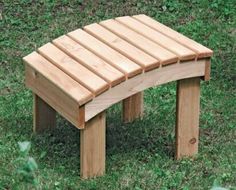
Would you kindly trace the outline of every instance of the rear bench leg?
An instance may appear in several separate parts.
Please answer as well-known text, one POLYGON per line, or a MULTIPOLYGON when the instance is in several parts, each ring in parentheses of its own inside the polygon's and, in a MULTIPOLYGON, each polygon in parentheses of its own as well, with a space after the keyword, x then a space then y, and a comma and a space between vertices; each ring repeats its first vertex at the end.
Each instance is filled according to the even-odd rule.
POLYGON ((105 112, 102 112, 90 120, 85 124, 85 128, 80 131, 80 165, 81 177, 84 178, 84 179, 103 175, 105 171, 105 131, 106 119, 105 112))
POLYGON ((143 92, 139 92, 139 93, 133 95, 123 100, 123 122, 126 123, 134 121, 134 120, 143 116, 143 92))
POLYGON ((176 158, 179 159, 186 156, 192 156, 198 153, 199 129, 199 123, 200 101, 200 77, 195 78, 185 79, 177 81, 177 104, 176 109, 177 107, 176 114, 176 158))
POLYGON ((51 107, 43 100, 38 96, 35 94, 33 94, 33 114, 34 118, 33 125, 33 131, 36 133, 40 133, 46 130, 46 129, 55 128, 56 126, 56 111, 51 107))

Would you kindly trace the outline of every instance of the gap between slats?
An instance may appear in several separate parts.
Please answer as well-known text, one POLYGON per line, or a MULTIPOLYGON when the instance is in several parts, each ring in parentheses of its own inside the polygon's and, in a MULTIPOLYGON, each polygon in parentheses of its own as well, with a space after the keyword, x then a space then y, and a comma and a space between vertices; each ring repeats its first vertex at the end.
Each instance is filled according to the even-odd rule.
POLYGON ((97 56, 104 61, 105 61, 113 67, 124 74, 125 76, 125 80, 129 79, 128 78, 127 73, 115 65, 110 63, 111 62, 106 61, 105 59, 95 52, 85 46, 81 43, 76 40, 69 35, 67 33, 66 36, 67 36, 71 39, 75 41, 80 45, 84 47, 84 48, 88 50, 97 56))
MULTIPOLYGON (((94 37, 85 31, 81 29, 77 29, 67 34, 69 37, 79 43, 79 44, 87 49, 99 57, 104 60, 111 65, 126 75, 126 79, 131 78, 142 73, 142 68, 137 64, 112 48, 108 46, 104 43, 98 39, 94 37), (106 49, 104 50, 110 51, 108 52, 114 55, 110 56, 105 56, 98 52, 98 50, 93 49, 93 48, 84 42, 79 41, 74 35, 75 35, 74 32, 81 32, 85 33, 81 35, 88 35, 86 36, 92 39, 89 39, 98 43, 97 45, 100 46, 104 46, 102 47, 106 49), (127 61, 131 63, 132 67, 137 67, 136 70, 135 70, 131 72, 125 71, 125 69, 120 66, 119 68, 118 64, 119 66, 118 62, 116 62, 109 60, 113 56, 115 56, 116 59, 122 59, 121 63, 127 61)), ((129 64, 128 62, 127 64, 129 64)), ((123 65, 124 67, 124 64, 123 65)))
POLYGON ((159 67, 160 65, 159 60, 141 50, 142 49, 138 48, 127 41, 121 38, 101 25, 96 23, 93 24, 85 26, 83 29, 91 35, 93 36, 107 45, 111 48, 120 53, 129 59, 130 59, 143 68, 143 72, 146 72, 154 69, 159 67), (106 38, 106 33, 112 38, 114 37, 115 40, 109 41, 108 39, 104 39, 106 38), (96 27, 100 28, 100 30, 103 30, 100 34, 96 31, 96 27), (122 43, 121 45, 113 43, 113 41, 121 41, 122 43), (101 35, 102 32, 105 32, 104 37, 101 37, 102 33, 101 35), (122 45, 128 47, 122 49, 122 45), (130 50, 132 52, 134 52, 134 54, 130 54, 130 50), (138 56, 143 56, 139 58, 136 56, 138 53, 138 56), (94 24, 94 26, 95 28, 90 28, 91 26, 93 27, 94 24))
POLYGON ((178 59, 178 57, 174 54, 166 49, 155 43, 144 36, 138 33, 124 25, 113 19, 108 19, 110 20, 103 21, 99 23, 99 24, 103 26, 110 31, 114 33, 124 40, 127 41, 136 47, 143 50, 146 53, 154 57, 160 61, 161 65, 165 65, 177 63, 178 59), (120 30, 124 30, 123 32, 120 30), (127 34, 125 33, 128 32, 127 34))
POLYGON ((113 87, 124 81, 125 81, 125 77, 124 73, 120 72, 120 71, 110 64, 108 63, 104 60, 96 55, 85 47, 83 46, 73 39, 66 35, 63 35, 70 39, 71 40, 75 43, 79 45, 84 48, 84 50, 89 52, 89 54, 94 54, 91 56, 96 56, 99 61, 100 59, 102 63, 106 64, 114 70, 110 72, 112 73, 117 72, 121 74, 123 74, 124 75, 116 78, 118 79, 112 80, 114 81, 108 79, 108 78, 103 75, 98 71, 94 70, 96 69, 91 67, 93 66, 88 66, 89 64, 84 62, 87 62, 81 59, 79 60, 74 54, 68 51, 70 50, 65 50, 63 46, 58 44, 60 43, 56 41, 63 36, 61 36, 54 40, 53 41, 52 43, 62 51, 69 56, 75 60, 80 64, 82 65, 92 72, 100 77, 108 83, 109 83, 110 87, 113 87))
POLYGON ((152 18, 145 15, 135 15, 131 17, 138 21, 151 28, 154 30, 159 32, 175 41, 188 48, 195 52, 197 56, 196 55, 196 60, 199 58, 204 58, 212 56, 213 52, 213 51, 199 43, 178 32, 167 26, 161 23, 160 23, 152 18), (163 30, 160 29, 153 26, 149 23, 148 22, 147 24, 148 20, 154 24, 155 24, 155 22, 161 27, 163 27, 163 30), (179 37, 185 41, 185 43, 177 38, 179 38, 179 37), (206 52, 203 51, 205 50, 200 51, 199 48, 201 49, 201 48, 205 49, 206 52), (165 30, 169 30, 169 34, 166 33, 165 30), (192 43, 194 47, 193 48, 190 44, 192 43), (176 37, 172 36, 174 35, 178 35, 176 37), (147 22, 144 20, 147 19, 147 22))
POLYGON ((132 18, 141 23, 147 26, 148 27, 149 27, 154 30, 166 36, 167 37, 168 37, 178 43, 185 47, 190 49, 191 50, 196 53, 195 61, 196 60, 197 62, 198 57, 200 52, 193 48, 192 47, 180 42, 181 41, 175 40, 177 39, 173 37, 169 35, 168 35, 164 32, 160 30, 155 29, 157 28, 152 27, 143 21, 138 18, 134 17, 139 15, 135 15, 133 16, 132 17, 132 18))
MULTIPOLYGON (((81 80, 79 80, 76 78, 70 73, 68 72, 70 71, 65 71, 65 69, 64 69, 59 66, 57 65, 59 64, 54 64, 52 60, 50 60, 50 58, 45 55, 38 50, 44 46, 40 46, 42 47, 38 48, 37 52, 43 57, 47 60, 52 64, 55 66, 71 78, 77 82, 93 94, 93 97, 97 96, 105 91, 109 88, 109 86, 108 84, 108 88, 103 88, 103 89, 96 92, 92 90, 90 90, 92 89, 87 87, 89 86, 84 84, 86 83, 82 83, 81 80)), ((78 62, 69 56, 74 61, 78 64, 79 64, 78 62)), ((59 50, 61 51, 60 48, 59 50)), ((99 77, 98 75, 97 77, 99 77)))
POLYGON ((80 106, 91 100, 93 97, 91 92, 86 88, 85 88, 79 83, 73 79, 50 62, 39 54, 35 52, 32 52, 32 53, 24 57, 23 59, 26 64, 26 69, 29 65, 29 68, 32 68, 33 73, 29 73, 37 79, 37 73, 39 73, 39 77, 41 75, 51 83, 61 90, 61 92, 65 93, 66 94, 75 101, 77 101, 80 106))
MULTIPOLYGON (((127 23, 125 23, 125 20, 119 20, 126 17, 118 17, 119 18, 115 18, 115 20, 124 26, 145 37, 146 38, 157 44, 171 52, 177 56, 179 61, 188 61, 193 60, 197 57, 196 56, 195 52, 193 52, 194 54, 188 58, 182 57, 182 55, 175 50, 170 48, 166 45, 166 46, 162 44, 162 43, 155 40, 154 40, 146 34, 144 32, 140 32, 139 29, 136 30, 131 26, 127 23)), ((147 29, 161 35, 161 36, 166 37, 167 40, 171 40, 172 41, 181 47, 186 48, 186 50, 191 51, 193 51, 188 48, 187 48, 178 42, 177 42, 174 40, 156 30, 155 30, 139 21, 131 17, 127 17, 127 18, 127 19, 131 19, 131 23, 132 21, 139 22, 137 23, 143 25, 143 27, 148 27, 145 29, 147 29)))

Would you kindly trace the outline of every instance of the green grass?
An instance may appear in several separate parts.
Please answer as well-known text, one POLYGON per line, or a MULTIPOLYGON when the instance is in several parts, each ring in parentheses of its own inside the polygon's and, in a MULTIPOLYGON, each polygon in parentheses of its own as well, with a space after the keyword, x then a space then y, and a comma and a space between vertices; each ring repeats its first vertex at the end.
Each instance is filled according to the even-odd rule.
POLYGON ((19 157, 19 152, 17 142, 27 140, 32 142, 30 154, 40 166, 35 175, 39 181, 37 189, 133 189, 137 190, 146 189, 177 189, 188 190, 210 189, 215 181, 228 188, 235 189, 236 183, 236 47, 236 5, 234 0, 215 0, 211 1, 201 0, 170 1, 124 0, 105 1, 83 0, 72 1, 64 0, 60 2, 52 0, 39 1, 27 0, 11 1, 3 0, 0 4, 0 189, 30 189, 37 188, 20 181, 20 177, 16 172, 17 166, 14 161, 19 157), (108 110, 107 127, 107 137, 106 176, 84 181, 79 178, 79 131, 73 127, 62 118, 58 118, 58 127, 54 130, 38 136, 32 135, 32 93, 24 87, 24 69, 22 57, 49 41, 65 33, 85 25, 91 23, 118 16, 138 14, 144 13, 179 31, 214 50, 214 56, 212 60, 212 78, 210 82, 202 82, 201 95, 200 140, 199 155, 194 159, 186 159, 179 161, 173 160, 174 150, 175 101, 175 82, 145 91, 145 118, 141 121, 136 121, 130 124, 123 124, 120 118, 121 112, 120 105, 114 106, 108 110))

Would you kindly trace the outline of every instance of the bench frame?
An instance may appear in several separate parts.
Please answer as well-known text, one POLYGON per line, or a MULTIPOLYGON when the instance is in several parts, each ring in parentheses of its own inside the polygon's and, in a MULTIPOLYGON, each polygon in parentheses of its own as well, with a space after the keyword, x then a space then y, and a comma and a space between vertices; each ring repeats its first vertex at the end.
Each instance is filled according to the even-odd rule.
MULTIPOLYGON (((143 91, 146 89, 173 81, 177 81, 176 130, 176 158, 179 159, 186 156, 193 156, 198 153, 199 131, 200 95, 200 79, 209 80, 210 74, 210 59, 199 59, 201 60, 193 61, 183 62, 155 69, 132 78, 118 85, 98 96, 84 106, 80 107, 77 119, 80 124, 79 126, 74 125, 81 129, 80 134, 80 170, 82 178, 88 178, 103 175, 105 171, 105 134, 106 118, 105 110, 117 102, 123 101, 123 121, 127 123, 143 116, 143 91)), ((56 106, 41 95, 34 94, 34 132, 38 133, 42 132, 47 128, 54 128, 56 125, 56 106)))

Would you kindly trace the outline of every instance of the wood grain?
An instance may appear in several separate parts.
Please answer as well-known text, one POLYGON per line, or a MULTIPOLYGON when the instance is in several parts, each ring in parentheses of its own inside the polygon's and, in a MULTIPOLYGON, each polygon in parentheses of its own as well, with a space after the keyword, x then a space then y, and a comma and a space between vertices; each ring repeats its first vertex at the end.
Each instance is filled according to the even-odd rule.
POLYGON ((106 120, 106 116, 104 111, 96 116, 86 123, 86 125, 84 129, 80 131, 80 167, 81 177, 85 179, 97 176, 100 176, 104 174, 105 170, 105 140, 106 120))
POLYGON ((106 61, 113 66, 118 69, 125 74, 129 78, 134 76, 142 72, 142 68, 138 65, 129 59, 113 49, 102 42, 96 38, 84 31, 80 29, 79 29, 72 32, 68 33, 69 36, 76 41, 106 61))
POLYGON ((177 103, 176 110, 177 108, 176 119, 176 158, 179 159, 186 156, 193 156, 198 153, 199 130, 199 124, 200 102, 200 77, 192 78, 187 79, 179 80, 177 84, 177 103))
MULTIPOLYGON (((37 80, 40 79, 41 74, 44 78, 41 80, 45 80, 45 85, 48 83, 52 83, 53 89, 54 88, 72 98, 77 104, 82 105, 91 100, 93 96, 92 97, 92 93, 78 83, 47 60, 36 52, 32 52, 32 53, 23 58, 26 64, 27 68, 29 68, 31 72, 30 72, 26 69, 26 74, 28 73, 30 75, 26 75, 26 78, 27 79, 27 77, 32 77, 33 81, 28 80, 25 81, 31 83, 35 81, 38 85, 37 80)), ((48 89, 41 89, 46 93, 48 89)))
POLYGON ((114 86, 125 80, 125 75, 121 72, 90 51, 85 48, 78 43, 67 36, 65 35, 64 35, 52 41, 55 45, 77 61, 82 64, 97 75, 104 79, 106 81, 112 86, 114 86))
POLYGON ((141 66, 146 71, 148 71, 158 67, 160 65, 158 60, 142 51, 116 35, 100 25, 96 23, 90 25, 88 25, 84 27, 85 32, 86 31, 111 47, 127 57, 133 61, 141 66))
POLYGON ((195 52, 194 52, 188 48, 187 48, 174 40, 159 32, 149 27, 141 22, 140 22, 133 18, 128 16, 123 16, 125 17, 120 17, 116 18, 116 20, 130 28, 135 31, 144 36, 163 47, 168 50, 177 55, 180 60, 191 60, 195 59, 196 55, 195 52))
POLYGON ((86 102, 92 99, 92 93, 88 91, 82 87, 75 81, 66 75, 60 70, 51 64, 37 53, 33 53, 33 55, 29 55, 23 59, 26 61, 25 68, 25 84, 36 94, 48 104, 55 110, 69 121, 78 128, 84 128, 84 119, 77 119, 81 117, 81 106, 86 102), (57 70, 59 72, 52 72, 57 70))
POLYGON ((142 35, 141 35, 113 19, 112 19, 100 22, 100 25, 104 26, 106 28, 117 35, 121 38, 128 42, 152 56, 159 60, 161 64, 165 65, 168 64, 175 63, 178 61, 178 57, 174 54, 166 49, 155 43, 142 35))
POLYGON ((170 28, 159 22, 143 14, 139 15, 136 15, 132 17, 134 18, 148 26, 163 34, 180 43, 186 47, 192 50, 196 53, 198 58, 203 58, 210 57, 213 55, 213 51, 206 47, 187 37, 170 28))
POLYGON ((80 63, 76 61, 51 43, 48 43, 38 49, 39 53, 46 58, 52 63, 59 68, 68 75, 86 88, 90 90, 95 96, 105 91, 109 88, 109 84, 101 78, 94 73, 89 70, 81 64, 80 63))

